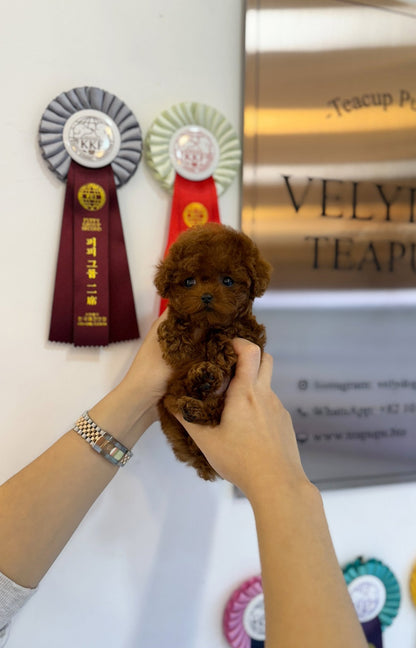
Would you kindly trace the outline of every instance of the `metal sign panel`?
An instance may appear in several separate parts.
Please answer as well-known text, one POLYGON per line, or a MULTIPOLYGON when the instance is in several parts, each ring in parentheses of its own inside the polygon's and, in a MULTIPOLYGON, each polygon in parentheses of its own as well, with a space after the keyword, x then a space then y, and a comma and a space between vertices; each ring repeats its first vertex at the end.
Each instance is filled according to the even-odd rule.
POLYGON ((243 227, 258 243, 275 268, 272 286, 278 289, 319 288, 374 288, 415 286, 416 272, 416 61, 416 6, 405 2, 360 2, 337 0, 292 0, 248 0, 246 19, 246 56, 244 120, 243 227))
POLYGON ((366 294, 359 304, 355 298, 350 303, 345 296, 337 300, 330 296, 317 307, 315 302, 312 308, 302 305, 302 299, 283 299, 270 292, 256 306, 256 318, 266 325, 268 338, 267 349, 275 359, 273 387, 292 416, 303 464, 308 477, 321 488, 334 488, 416 480, 416 347, 414 343, 416 312, 415 303, 406 303, 400 295, 396 303, 366 294))
POLYGON ((242 229, 253 238, 274 267, 271 289, 256 307, 258 320, 267 325, 268 349, 276 358, 274 388, 292 414, 306 474, 320 487, 329 488, 412 480, 416 478, 416 348, 414 344, 414 324, 416 320, 416 111, 416 4, 395 0, 387 2, 344 0, 248 0, 246 18, 243 197, 242 229))

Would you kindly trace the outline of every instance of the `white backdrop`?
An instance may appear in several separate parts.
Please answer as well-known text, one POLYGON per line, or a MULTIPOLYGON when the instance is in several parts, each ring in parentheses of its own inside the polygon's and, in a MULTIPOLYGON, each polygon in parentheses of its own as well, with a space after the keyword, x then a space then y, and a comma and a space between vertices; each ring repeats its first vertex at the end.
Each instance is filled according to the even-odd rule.
MULTIPOLYGON (((150 2, 83 0, 39 0, 7 4, 0 25, 3 54, 0 62, 3 87, 1 109, 2 145, 1 171, 2 233, 0 240, 2 312, 1 356, 2 362, 0 480, 5 480, 65 432, 82 410, 89 407, 117 382, 127 368, 137 346, 136 342, 114 345, 104 350, 88 350, 47 343, 47 336, 64 192, 64 186, 50 174, 37 149, 37 127, 47 103, 61 92, 82 85, 95 85, 117 95, 133 110, 145 134, 154 117, 173 104, 187 100, 208 103, 222 112, 238 130, 241 126, 241 90, 243 6, 241 0, 156 0, 150 2)), ((242 580, 260 571, 253 520, 247 501, 234 499, 227 484, 206 484, 174 459, 157 424, 145 434, 130 463, 107 488, 41 584, 39 591, 14 621, 8 646, 39 648, 136 648, 225 648, 221 627, 222 610, 230 593, 242 580)), ((407 592, 408 575, 416 555, 414 516, 416 508, 416 484, 326 493, 324 497, 330 525, 341 564, 360 555, 377 557, 389 563, 402 583, 404 601, 397 623, 385 633, 385 648, 413 647, 416 639, 416 613, 412 610, 407 592)), ((153 270, 164 248, 170 201, 142 163, 132 180, 118 192, 140 327, 144 334, 157 314, 157 301, 152 283, 153 270)), ((239 185, 236 181, 219 202, 223 223, 239 224, 239 185)))

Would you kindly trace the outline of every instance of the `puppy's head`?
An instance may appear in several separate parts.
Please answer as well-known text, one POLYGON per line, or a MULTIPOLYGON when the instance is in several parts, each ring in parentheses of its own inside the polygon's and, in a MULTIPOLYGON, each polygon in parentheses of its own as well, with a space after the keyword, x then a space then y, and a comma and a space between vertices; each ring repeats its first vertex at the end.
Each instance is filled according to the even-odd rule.
POLYGON ((236 318, 250 311, 253 299, 263 294, 269 281, 271 268, 269 264, 261 258, 258 249, 248 236, 229 227, 217 224, 208 224, 203 226, 194 227, 181 234, 171 247, 165 259, 158 266, 155 278, 155 285, 161 297, 169 299, 169 307, 180 316, 187 319, 191 318, 202 325, 204 322, 210 325, 221 324, 227 325, 236 318))

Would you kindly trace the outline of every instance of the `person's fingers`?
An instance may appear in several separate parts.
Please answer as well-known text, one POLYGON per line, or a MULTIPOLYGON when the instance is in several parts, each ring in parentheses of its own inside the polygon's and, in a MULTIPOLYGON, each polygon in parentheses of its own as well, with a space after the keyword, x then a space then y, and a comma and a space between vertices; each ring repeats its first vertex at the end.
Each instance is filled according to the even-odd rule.
POLYGON ((166 319, 167 315, 167 308, 163 314, 156 319, 152 322, 148 331, 146 335, 140 341, 139 349, 140 348, 148 346, 153 345, 158 342, 158 329, 161 323, 166 319))
POLYGON ((168 308, 166 308, 162 314, 155 320, 153 322, 151 328, 152 333, 156 333, 159 326, 167 317, 168 313, 168 308))
POLYGON ((162 314, 157 318, 156 323, 159 323, 167 318, 169 310, 169 307, 166 307, 162 314))
POLYGON ((195 424, 189 422, 184 419, 180 412, 173 413, 176 418, 182 425, 188 433, 198 446, 200 445, 199 441, 203 435, 209 433, 213 428, 211 426, 195 424))
MULTIPOLYGON (((260 348, 255 344, 243 338, 235 338, 232 342, 233 347, 237 355, 237 362, 235 375, 231 381, 228 390, 236 394, 235 389, 239 391, 248 385, 252 385, 257 381, 262 358, 260 348)), ((202 435, 207 434, 207 428, 210 427, 215 431, 215 427, 191 423, 185 420, 180 412, 174 413, 177 419, 183 426, 198 445, 202 435)), ((271 357, 267 356, 263 370, 264 378, 265 384, 268 378, 271 379, 272 364, 271 357)))
POLYGON ((253 343, 243 338, 235 338, 232 342, 233 347, 237 355, 237 362, 235 376, 231 384, 236 383, 253 383, 257 380, 261 359, 261 351, 259 347, 253 343))
POLYGON ((259 386, 264 387, 270 387, 272 378, 273 370, 273 357, 267 353, 264 353, 261 362, 258 374, 258 378, 257 382, 259 386))

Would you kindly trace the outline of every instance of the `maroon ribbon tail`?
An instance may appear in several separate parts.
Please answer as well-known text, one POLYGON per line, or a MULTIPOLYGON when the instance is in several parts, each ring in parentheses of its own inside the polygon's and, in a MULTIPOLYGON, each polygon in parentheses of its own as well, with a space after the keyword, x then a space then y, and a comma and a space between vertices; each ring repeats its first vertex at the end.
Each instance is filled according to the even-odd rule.
POLYGON ((132 286, 124 237, 114 178, 111 169, 109 198, 110 204, 110 228, 109 235, 110 239, 109 254, 110 312, 110 342, 117 342, 139 338, 139 330, 136 315, 132 286))
POLYGON ((77 346, 105 346, 110 343, 137 338, 139 333, 124 238, 113 173, 110 165, 99 169, 89 169, 72 161, 68 174, 57 266, 49 337, 51 341, 73 343, 77 346))
POLYGON ((72 162, 68 172, 61 230, 53 300, 49 336, 49 341, 69 343, 73 343, 73 307, 74 243, 73 206, 74 191, 73 189, 75 170, 72 162))

